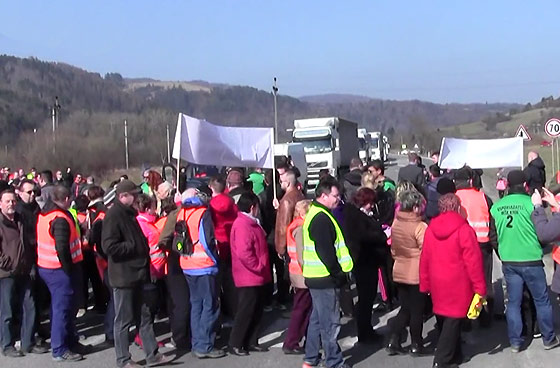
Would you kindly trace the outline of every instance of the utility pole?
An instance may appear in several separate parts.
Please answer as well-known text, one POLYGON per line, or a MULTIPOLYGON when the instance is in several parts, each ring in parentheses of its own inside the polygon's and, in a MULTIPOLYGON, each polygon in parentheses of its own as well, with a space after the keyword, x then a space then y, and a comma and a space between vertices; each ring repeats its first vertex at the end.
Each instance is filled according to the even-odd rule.
POLYGON ((128 136, 127 121, 125 118, 124 123, 124 134, 125 150, 125 154, 126 170, 129 170, 129 161, 128 142, 128 136))
POLYGON ((171 158, 170 141, 170 136, 169 125, 168 123, 166 127, 167 143, 167 153, 168 161, 166 162, 170 163, 171 162, 171 158))
POLYGON ((53 154, 57 153, 56 152, 56 130, 58 127, 59 116, 61 107, 58 100, 58 96, 55 96, 55 102, 51 110, 52 123, 53 143, 53 154))
POLYGON ((273 89, 274 105, 274 127, 275 133, 274 131, 275 137, 275 142, 273 143, 278 143, 278 125, 277 104, 277 94, 278 90, 277 83, 277 79, 278 78, 274 77, 274 83, 272 89, 273 89))

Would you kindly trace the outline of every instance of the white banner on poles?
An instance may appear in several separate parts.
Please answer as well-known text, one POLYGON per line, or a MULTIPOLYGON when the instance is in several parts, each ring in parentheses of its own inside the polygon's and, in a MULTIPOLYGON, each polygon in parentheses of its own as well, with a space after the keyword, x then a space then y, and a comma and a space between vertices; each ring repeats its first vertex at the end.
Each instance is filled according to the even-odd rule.
POLYGON ((231 127, 220 126, 180 113, 178 117, 177 127, 173 149, 172 157, 176 159, 181 158, 193 164, 238 167, 248 167, 273 168, 273 128, 231 127))
POLYGON ((523 138, 515 137, 516 138, 492 139, 469 139, 443 138, 440 153, 440 167, 446 169, 457 169, 467 165, 473 168, 481 169, 488 168, 498 168, 523 167, 523 138))

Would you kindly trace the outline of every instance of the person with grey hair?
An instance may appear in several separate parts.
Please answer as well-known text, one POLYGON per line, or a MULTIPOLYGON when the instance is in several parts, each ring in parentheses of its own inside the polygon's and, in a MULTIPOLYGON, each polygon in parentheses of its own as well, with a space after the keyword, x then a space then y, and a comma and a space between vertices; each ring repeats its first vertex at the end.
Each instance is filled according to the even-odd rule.
POLYGON ((226 355, 224 351, 214 347, 216 335, 215 328, 219 317, 218 288, 217 282, 218 270, 218 258, 214 228, 210 211, 208 209, 208 196, 199 189, 190 188, 181 194, 182 206, 169 214, 167 222, 160 236, 159 247, 180 253, 179 264, 187 281, 190 293, 192 345, 192 354, 199 359, 210 358, 220 358, 226 355), (188 235, 178 244, 177 239, 178 228, 183 228, 188 235), (190 237, 190 242, 186 239, 190 237))
POLYGON ((399 193, 398 198, 400 209, 397 213, 392 229, 392 239, 391 252, 394 260, 393 275, 393 280, 396 286, 401 303, 401 308, 397 316, 389 322, 391 333, 387 349, 389 355, 405 354, 400 342, 400 333, 409 326, 412 342, 409 353, 417 356, 423 353, 422 331, 423 327, 423 313, 426 300, 426 295, 420 292, 419 285, 419 266, 425 231, 428 226, 422 220, 426 202, 423 196, 417 190, 411 189, 399 193))

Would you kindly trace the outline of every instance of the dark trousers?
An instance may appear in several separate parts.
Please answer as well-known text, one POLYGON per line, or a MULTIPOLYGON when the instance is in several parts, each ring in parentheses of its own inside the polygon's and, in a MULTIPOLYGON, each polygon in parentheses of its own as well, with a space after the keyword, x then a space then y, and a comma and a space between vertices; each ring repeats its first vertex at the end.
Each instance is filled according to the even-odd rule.
POLYGON ((35 330, 39 337, 39 341, 43 342, 50 337, 47 325, 41 325, 41 321, 45 319, 44 316, 45 312, 50 313, 51 305, 51 299, 49 291, 47 286, 44 281, 41 277, 37 276, 32 282, 33 291, 35 302, 36 317, 35 320, 35 330))
POLYGON ((423 316, 426 300, 426 295, 420 292, 419 285, 412 285, 396 283, 397 292, 399 293, 399 298, 401 302, 401 308, 396 317, 391 320, 391 331, 392 335, 399 335, 406 327, 410 327, 411 340, 413 344, 417 344, 422 345, 423 316))
POLYGON ((35 319, 35 304, 30 276, 26 275, 24 276, 13 276, 0 279, 0 318, 1 326, 0 331, 2 350, 9 348, 14 346, 16 335, 14 317, 22 312, 20 336, 21 336, 21 348, 24 352, 31 348, 34 343, 33 339, 35 319))
POLYGON ((437 347, 434 358, 434 363, 437 363, 443 366, 451 364, 458 364, 462 363, 463 357, 461 345, 461 326, 464 319, 460 319, 436 315, 437 327, 440 332, 437 347))
POLYGON ((377 292, 378 280, 378 273, 376 267, 363 267, 358 266, 355 270, 354 275, 356 283, 358 298, 356 309, 356 319, 358 334, 358 340, 368 339, 373 334, 372 319, 372 309, 377 292))
POLYGON ((167 294, 167 305, 171 332, 173 341, 178 348, 185 349, 190 348, 190 311, 189 288, 186 280, 184 274, 180 273, 181 274, 168 274, 165 279, 168 293, 167 294))
POLYGON ((115 310, 113 292, 112 288, 109 286, 107 270, 105 270, 104 281, 105 286, 109 293, 109 297, 106 312, 104 318, 104 331, 106 340, 114 340, 114 330, 115 310))
POLYGON ((91 250, 89 251, 85 250, 83 253, 83 294, 84 297, 79 307, 86 309, 89 295, 89 282, 91 282, 92 290, 93 290, 95 307, 103 310, 108 301, 108 294, 107 290, 104 286, 98 271, 94 254, 91 250))
POLYGON ((230 347, 249 349, 249 346, 258 345, 258 333, 259 327, 263 314, 264 305, 267 295, 266 284, 265 286, 241 287, 237 289, 238 301, 237 312, 234 321, 229 343, 230 347))
POLYGON ((81 292, 82 282, 81 269, 79 264, 73 266, 72 271, 70 275, 66 274, 62 268, 54 269, 39 268, 39 275, 46 283, 51 295, 51 346, 53 358, 61 356, 78 342, 78 337, 75 325, 75 321, 77 310, 77 295, 81 292))
POLYGON ((387 304, 392 305, 397 293, 395 289, 395 286, 392 278, 394 261, 391 255, 389 254, 386 259, 384 264, 381 265, 379 269, 381 276, 381 280, 385 289, 386 295, 386 300, 384 300, 387 304))
POLYGON ((217 275, 203 275, 197 276, 185 275, 189 286, 191 311, 192 350, 201 353, 205 353, 209 352, 213 349, 216 335, 216 326, 219 316, 219 311, 217 281, 217 275))
MULTIPOLYGON (((277 303, 281 304, 285 304, 289 302, 289 289, 290 285, 286 272, 287 269, 283 259, 279 258, 273 245, 271 249, 269 246, 269 253, 272 277, 272 279, 276 281, 276 287, 277 291, 276 298, 277 303), (274 270, 276 274, 276 277, 274 277, 274 270)), ((274 282, 266 285, 267 291, 267 306, 272 302, 274 293, 274 282)))
POLYGON ((308 289, 294 288, 295 291, 293 299, 293 304, 289 326, 286 332, 286 336, 284 342, 283 347, 289 349, 294 349, 300 347, 299 343, 306 334, 312 310, 312 302, 311 295, 308 289))
POLYGON ((220 298, 220 308, 222 315, 232 320, 234 319, 236 311, 237 305, 237 299, 235 283, 234 284, 232 269, 231 259, 224 259, 220 264, 220 268, 218 277, 219 281, 219 290, 221 291, 220 298))
POLYGON ((493 249, 490 244, 481 244, 482 258, 487 291, 487 308, 483 308, 480 314, 479 319, 482 325, 489 325, 491 322, 494 303, 494 295, 492 279, 493 265, 493 249))
POLYGON ((139 333, 142 341, 142 347, 146 355, 146 361, 153 359, 158 350, 157 344, 153 327, 153 321, 150 310, 145 299, 143 285, 140 284, 135 287, 127 288, 113 288, 114 305, 115 309, 114 333, 115 347, 117 366, 122 367, 132 359, 129 350, 130 341, 129 338, 129 330, 139 319, 140 323, 139 333))

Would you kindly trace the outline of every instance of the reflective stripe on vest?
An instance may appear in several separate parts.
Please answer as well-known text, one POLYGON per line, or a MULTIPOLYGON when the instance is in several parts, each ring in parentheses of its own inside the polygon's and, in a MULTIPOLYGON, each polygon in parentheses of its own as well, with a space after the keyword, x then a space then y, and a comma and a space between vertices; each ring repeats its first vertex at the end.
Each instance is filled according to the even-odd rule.
POLYGON ((467 220, 470 226, 475 230, 477 237, 478 243, 486 243, 490 241, 489 235, 490 227, 490 215, 487 200, 486 202, 485 194, 473 188, 468 189, 463 189, 457 190, 456 195, 460 198, 462 207, 464 208, 467 214, 467 220))
POLYGON ((202 218, 207 208, 199 208, 182 209, 178 212, 177 221, 184 221, 186 222, 191 239, 194 245, 193 253, 190 255, 181 255, 180 262, 181 269, 186 270, 203 269, 215 266, 215 262, 209 257, 204 248, 203 244, 199 241, 200 239, 199 230, 202 218))
POLYGON ((325 266, 320 260, 316 252, 314 241, 310 238, 309 227, 314 217, 320 213, 326 214, 335 227, 336 237, 334 246, 337 258, 343 272, 350 272, 353 267, 353 263, 346 245, 342 231, 338 223, 331 213, 314 203, 312 203, 308 213, 305 218, 303 229, 303 240, 304 244, 303 259, 303 276, 306 278, 319 278, 331 275, 325 266))
POLYGON ((299 263, 297 257, 297 252, 296 241, 293 235, 293 231, 298 227, 303 226, 304 220, 301 216, 292 221, 288 227, 286 232, 287 240, 287 251, 290 259, 289 266, 289 273, 295 275, 302 275, 302 268, 299 263))
POLYGON ((137 216, 142 219, 144 224, 140 226, 144 231, 144 226, 150 227, 152 232, 157 233, 157 239, 149 239, 148 234, 144 234, 148 240, 150 261, 152 268, 158 272, 162 272, 164 271, 167 258, 164 250, 158 247, 159 237, 160 232, 157 228, 154 223, 150 223, 150 219, 145 217, 141 213, 137 216))
POLYGON ((50 269, 62 268, 56 249, 56 243, 54 238, 50 233, 51 223, 58 218, 64 218, 68 223, 70 230, 70 236, 69 240, 70 250, 73 264, 83 260, 80 240, 77 231, 74 219, 69 216, 64 212, 60 210, 55 210, 45 215, 41 214, 38 216, 37 229, 37 249, 38 259, 37 263, 39 267, 50 269))

